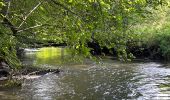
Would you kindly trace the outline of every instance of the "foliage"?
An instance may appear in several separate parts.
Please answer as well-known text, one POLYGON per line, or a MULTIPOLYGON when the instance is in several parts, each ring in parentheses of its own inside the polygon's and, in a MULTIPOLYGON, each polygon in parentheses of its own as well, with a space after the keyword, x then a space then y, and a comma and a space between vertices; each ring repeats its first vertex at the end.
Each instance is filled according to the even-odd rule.
POLYGON ((170 48, 169 44, 170 34, 170 24, 169 19, 170 21, 169 12, 170 7, 161 7, 161 9, 157 10, 153 9, 151 10, 152 14, 150 18, 147 18, 147 23, 145 23, 145 22, 139 25, 134 26, 135 28, 134 32, 141 37, 141 41, 140 46, 145 45, 147 49, 148 48, 156 47, 158 48, 155 48, 157 52, 161 53, 161 55, 165 58, 163 59, 169 60, 170 54, 170 48))
POLYGON ((0 40, 5 45, 1 45, 1 58, 6 58, 4 59, 12 65, 10 66, 15 66, 12 62, 17 62, 16 57, 15 50, 15 46, 26 44, 32 44, 40 42, 45 42, 52 41, 58 43, 66 43, 71 49, 73 55, 81 54, 85 57, 90 57, 91 55, 89 51, 92 49, 88 47, 88 42, 94 42, 99 43, 100 47, 115 48, 120 59, 127 60, 132 57, 131 53, 127 52, 128 47, 127 46, 128 42, 132 40, 133 37, 132 26, 146 18, 151 14, 150 9, 157 9, 161 6, 165 6, 169 4, 169 2, 165 0, 57 0, 31 0, 4 0, 0 1, 1 15, 0 21, 2 22, 0 26, 1 30, 1 35, 3 39, 0 40), (10 54, 12 50, 12 55, 10 54))
POLYGON ((4 61, 3 60, 8 63, 11 68, 16 68, 20 66, 20 63, 16 55, 16 46, 15 48, 16 44, 16 40, 14 36, 8 35, 8 33, 5 34, 3 33, 2 32, 3 29, 0 29, 0 38, 1 36, 0 43, 0 48, 1 46, 0 51, 0 61, 4 61))

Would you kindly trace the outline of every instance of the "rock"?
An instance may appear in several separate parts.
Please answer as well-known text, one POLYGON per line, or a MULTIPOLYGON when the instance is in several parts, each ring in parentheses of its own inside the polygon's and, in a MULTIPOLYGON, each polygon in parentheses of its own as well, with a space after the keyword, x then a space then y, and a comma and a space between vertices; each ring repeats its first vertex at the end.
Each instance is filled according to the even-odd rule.
POLYGON ((61 71, 58 69, 54 70, 56 71, 52 71, 55 73, 59 73, 61 71))
POLYGON ((3 69, 10 70, 10 68, 8 64, 4 62, 0 62, 0 69, 3 69))
POLYGON ((2 61, 0 63, 0 77, 7 77, 9 75, 10 69, 10 68, 7 63, 6 63, 2 61))
POLYGON ((48 72, 55 73, 56 73, 56 74, 60 72, 60 70, 58 69, 48 69, 47 72, 50 73, 48 72))
POLYGON ((10 76, 9 72, 3 69, 0 69, 0 77, 7 77, 9 74, 10 76))

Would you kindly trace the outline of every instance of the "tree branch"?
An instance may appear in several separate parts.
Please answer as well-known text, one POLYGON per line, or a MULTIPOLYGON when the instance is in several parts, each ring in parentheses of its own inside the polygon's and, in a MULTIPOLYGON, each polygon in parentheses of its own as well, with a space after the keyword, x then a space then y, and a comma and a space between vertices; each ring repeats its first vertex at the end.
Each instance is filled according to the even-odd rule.
POLYGON ((7 18, 10 6, 10 4, 11 0, 4 0, 6 5, 2 8, 1 12, 3 13, 1 14, 0 15, 1 16, 3 20, 2 24, 7 27, 10 28, 13 33, 14 37, 15 36, 17 32, 17 28, 13 25, 11 21, 7 18))
MULTIPOLYGON (((12 24, 13 23, 8 20, 10 19, 7 19, 7 18, 3 16, 3 22, 2 23, 5 27, 5 25, 10 28, 13 33, 14 37, 17 33, 17 28, 12 24)), ((1 14, 1 16, 2 16, 2 15, 1 14)))
POLYGON ((30 31, 28 30, 32 29, 45 26, 52 26, 60 28, 64 28, 66 27, 61 27, 60 25, 60 27, 55 25, 45 24, 40 24, 42 25, 37 25, 26 28, 21 30, 17 30, 17 34, 18 33, 25 31, 30 31))
POLYGON ((32 29, 43 26, 46 24, 43 25, 38 25, 30 27, 27 28, 22 30, 18 30, 18 33, 32 29))
POLYGON ((33 10, 34 11, 44 2, 39 2, 30 12, 26 15, 24 19, 21 23, 18 28, 19 28, 24 24, 26 20, 31 14, 32 12, 33 14, 33 10))
POLYGON ((8 1, 8 5, 5 16, 6 18, 8 15, 11 3, 11 1, 10 0, 8 1))
POLYGON ((54 0, 51 0, 53 3, 63 8, 72 14, 77 15, 76 13, 72 11, 67 7, 65 5, 58 2, 54 0))

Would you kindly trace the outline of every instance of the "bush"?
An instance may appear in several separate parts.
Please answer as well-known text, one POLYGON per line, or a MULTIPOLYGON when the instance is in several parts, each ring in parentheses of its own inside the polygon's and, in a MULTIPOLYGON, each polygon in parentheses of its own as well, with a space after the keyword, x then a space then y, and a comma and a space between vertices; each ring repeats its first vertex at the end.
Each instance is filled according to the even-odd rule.
POLYGON ((155 42, 156 40, 158 44, 156 45, 159 45, 160 49, 161 52, 163 57, 167 60, 170 60, 170 28, 167 29, 166 27, 165 29, 161 30, 161 33, 155 35, 155 42))

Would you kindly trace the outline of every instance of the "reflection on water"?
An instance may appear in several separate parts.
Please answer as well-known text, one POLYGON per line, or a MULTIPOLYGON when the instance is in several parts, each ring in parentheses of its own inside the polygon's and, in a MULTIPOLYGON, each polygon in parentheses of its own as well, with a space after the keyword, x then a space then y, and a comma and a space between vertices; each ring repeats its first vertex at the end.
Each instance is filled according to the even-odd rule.
MULTIPOLYGON (((50 74, 50 73, 36 79, 25 80, 21 90, 19 88, 17 92, 12 92, 16 98, 18 94, 22 99, 27 100, 119 100, 123 99, 142 100, 161 100, 166 99, 164 100, 170 99, 170 66, 157 62, 145 62, 123 63, 119 62, 108 59, 104 59, 99 63, 97 64, 93 62, 89 62, 88 59, 85 63, 77 64, 57 64, 62 62, 61 49, 56 48, 47 48, 43 49, 40 49, 40 51, 24 55, 26 56, 22 60, 27 62, 28 58, 32 64, 52 66, 62 66, 63 72, 57 75, 55 74, 50 74), (51 54, 47 51, 53 52, 51 54)), ((2 95, 10 98, 11 95, 7 95, 11 93, 11 92, 3 91, 7 93, 2 95)), ((1 99, 1 94, 0 97, 1 99)))
POLYGON ((51 65, 50 66, 54 65, 58 65, 63 63, 64 62, 64 58, 67 54, 66 50, 63 48, 45 47, 47 48, 41 48, 36 50, 34 49, 35 50, 28 49, 30 50, 26 50, 25 55, 22 59, 22 62, 27 65, 42 66, 44 65, 45 66, 51 65))

